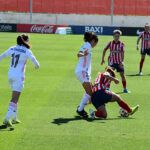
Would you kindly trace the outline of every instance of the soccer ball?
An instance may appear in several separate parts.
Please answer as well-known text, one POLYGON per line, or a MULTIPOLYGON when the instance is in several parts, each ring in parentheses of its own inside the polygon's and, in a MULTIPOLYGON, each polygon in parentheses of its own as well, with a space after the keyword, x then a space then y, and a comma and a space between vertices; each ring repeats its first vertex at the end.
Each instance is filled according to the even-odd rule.
POLYGON ((122 108, 120 108, 119 113, 121 117, 128 117, 129 115, 129 113, 127 111, 122 108))

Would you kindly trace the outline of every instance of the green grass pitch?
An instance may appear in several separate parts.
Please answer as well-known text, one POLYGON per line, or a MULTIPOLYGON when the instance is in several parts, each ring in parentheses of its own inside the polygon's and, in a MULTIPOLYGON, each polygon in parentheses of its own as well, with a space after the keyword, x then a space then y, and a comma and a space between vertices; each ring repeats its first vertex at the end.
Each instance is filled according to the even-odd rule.
MULTIPOLYGON (((108 120, 103 120, 87 121, 76 118, 76 108, 84 92, 79 82, 76 78, 74 74, 75 67, 77 63, 77 59, 76 55, 80 47, 83 43, 83 37, 78 35, 69 35, 65 36, 61 35, 52 35, 30 34, 33 51, 41 65, 40 70, 35 70, 31 62, 28 62, 26 72, 26 78, 25 87, 21 96, 19 104, 19 118, 23 123, 15 126, 15 130, 11 131, 5 130, 0 130, 0 150, 82 150, 148 150, 150 146, 150 78, 149 59, 147 56, 143 71, 144 75, 141 77, 133 75, 138 73, 138 66, 140 58, 140 54, 136 50, 136 37, 121 37, 126 46, 125 63, 125 67, 127 78, 127 85, 132 94, 121 94, 122 97, 132 106, 139 104, 141 109, 130 119, 117 119, 119 109, 117 104, 107 104, 108 114, 108 120)), ((9 59, 4 59, 0 64, 0 119, 1 125, 6 113, 11 93, 7 79, 7 73, 9 66, 9 59)), ((102 50, 104 47, 112 37, 108 36, 100 36, 100 41, 97 47, 93 49, 92 62, 92 81, 95 78, 98 71, 103 71, 105 67, 100 65, 102 50)), ((12 45, 15 45, 17 33, 0 33, 0 52, 2 52, 12 45)), ((116 92, 122 92, 122 86, 121 84, 117 86, 112 85, 112 90, 116 92)), ((90 107, 94 108, 90 105, 86 107, 87 111, 90 107)))

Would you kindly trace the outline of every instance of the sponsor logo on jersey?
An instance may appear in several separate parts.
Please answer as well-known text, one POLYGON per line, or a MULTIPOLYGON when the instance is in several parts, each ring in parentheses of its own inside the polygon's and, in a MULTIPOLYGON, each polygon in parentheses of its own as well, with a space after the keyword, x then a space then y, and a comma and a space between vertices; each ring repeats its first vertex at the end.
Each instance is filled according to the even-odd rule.
POLYGON ((19 52, 25 53, 27 52, 23 49, 11 48, 11 50, 19 52))

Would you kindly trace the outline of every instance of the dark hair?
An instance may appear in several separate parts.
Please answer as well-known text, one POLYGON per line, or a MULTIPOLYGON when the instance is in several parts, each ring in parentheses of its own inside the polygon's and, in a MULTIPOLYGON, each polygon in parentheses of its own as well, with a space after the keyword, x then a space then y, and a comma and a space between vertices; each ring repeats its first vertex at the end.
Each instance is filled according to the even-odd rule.
POLYGON ((30 48, 30 45, 28 44, 29 36, 26 34, 22 34, 18 36, 17 39, 17 44, 21 46, 23 45, 24 46, 27 48, 30 48))
POLYGON ((96 35, 92 32, 85 32, 84 35, 84 40, 85 42, 89 42, 89 43, 93 40, 96 42, 98 42, 98 38, 97 35, 96 35))

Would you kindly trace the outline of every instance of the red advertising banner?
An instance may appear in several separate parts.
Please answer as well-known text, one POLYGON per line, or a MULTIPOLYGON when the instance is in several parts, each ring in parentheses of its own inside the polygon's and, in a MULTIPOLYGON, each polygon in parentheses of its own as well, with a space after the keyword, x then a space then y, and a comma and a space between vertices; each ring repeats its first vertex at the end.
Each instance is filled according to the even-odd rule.
POLYGON ((60 26, 62 25, 49 25, 35 24, 17 24, 17 32, 21 32, 32 33, 38 33, 47 34, 51 34, 55 33, 55 32, 58 26, 59 27, 64 27, 64 25, 60 26))

